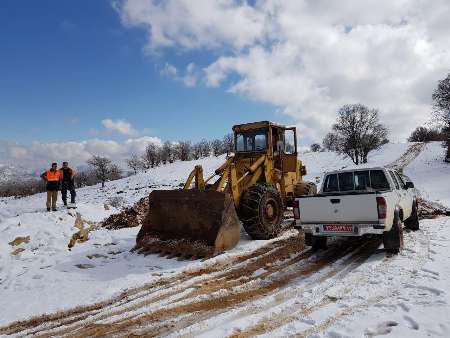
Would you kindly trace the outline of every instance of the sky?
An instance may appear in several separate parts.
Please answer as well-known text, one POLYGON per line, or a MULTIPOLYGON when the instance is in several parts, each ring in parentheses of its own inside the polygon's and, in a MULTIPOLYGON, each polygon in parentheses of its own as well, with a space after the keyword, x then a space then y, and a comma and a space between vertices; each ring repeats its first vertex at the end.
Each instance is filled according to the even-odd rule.
POLYGON ((427 122, 431 112, 431 94, 439 79, 445 78, 450 70, 450 3, 446 0, 427 1, 423 0, 378 1, 268 0, 124 0, 72 1, 42 0, 38 1, 2 0, 0 7, 0 163, 39 167, 51 161, 67 160, 82 165, 93 153, 119 160, 143 150, 148 142, 156 142, 221 138, 234 124, 266 119, 297 126, 302 145, 320 142, 335 120, 338 108, 344 104, 360 103, 379 110, 382 121, 389 127, 391 141, 404 141, 414 128, 427 122))

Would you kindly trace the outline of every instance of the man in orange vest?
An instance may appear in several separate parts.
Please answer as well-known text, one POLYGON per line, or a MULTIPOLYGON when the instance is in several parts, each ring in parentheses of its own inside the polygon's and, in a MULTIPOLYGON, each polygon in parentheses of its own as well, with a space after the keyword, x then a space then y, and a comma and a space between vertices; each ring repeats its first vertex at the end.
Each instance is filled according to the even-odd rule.
POLYGON ((51 210, 56 211, 56 203, 57 199, 58 191, 61 185, 62 175, 61 171, 57 170, 57 163, 52 163, 51 169, 48 170, 41 175, 41 178, 46 182, 47 198, 46 207, 47 205, 47 211, 51 210))

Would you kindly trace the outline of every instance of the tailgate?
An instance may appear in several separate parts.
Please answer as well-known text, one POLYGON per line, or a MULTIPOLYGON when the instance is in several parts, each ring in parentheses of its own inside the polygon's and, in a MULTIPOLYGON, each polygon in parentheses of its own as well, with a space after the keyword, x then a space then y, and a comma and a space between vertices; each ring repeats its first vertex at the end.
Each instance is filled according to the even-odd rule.
POLYGON ((368 194, 352 194, 320 195, 309 197, 299 198, 300 216, 300 220, 302 224, 306 224, 310 223, 315 224, 340 223, 378 223, 378 216, 376 196, 373 192, 368 194))

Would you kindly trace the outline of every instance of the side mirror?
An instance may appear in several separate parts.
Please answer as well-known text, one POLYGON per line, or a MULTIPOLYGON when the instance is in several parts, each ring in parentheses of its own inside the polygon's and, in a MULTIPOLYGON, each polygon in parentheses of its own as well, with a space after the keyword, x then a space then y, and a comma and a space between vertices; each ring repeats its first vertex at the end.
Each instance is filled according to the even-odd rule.
POLYGON ((408 182, 405 183, 406 189, 414 188, 414 184, 413 183, 408 181, 408 182))

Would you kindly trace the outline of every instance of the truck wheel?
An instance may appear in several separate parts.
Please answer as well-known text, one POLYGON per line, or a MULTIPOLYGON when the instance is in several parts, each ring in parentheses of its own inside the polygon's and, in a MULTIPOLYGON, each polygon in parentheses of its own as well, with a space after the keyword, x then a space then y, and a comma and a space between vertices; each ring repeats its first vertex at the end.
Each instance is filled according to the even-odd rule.
POLYGON ((327 247, 327 237, 317 236, 313 236, 312 234, 308 233, 306 233, 305 236, 305 245, 310 246, 312 247, 313 251, 317 251, 322 249, 326 249, 327 247))
POLYGON ((409 229, 410 230, 415 231, 419 230, 419 223, 418 210, 417 203, 416 201, 413 205, 412 212, 409 218, 405 220, 404 225, 405 223, 405 228, 409 229))
POLYGON ((388 253, 393 254, 398 254, 403 247, 403 232, 402 221, 400 217, 398 212, 396 212, 394 217, 394 221, 391 230, 387 231, 383 233, 383 243, 385 248, 388 253))
POLYGON ((306 182, 301 182, 294 185, 294 193, 295 197, 309 195, 313 195, 317 193, 317 187, 315 183, 311 182, 308 182, 304 181, 306 182))
POLYGON ((243 227, 252 239, 263 240, 274 238, 280 233, 282 227, 281 224, 283 217, 284 210, 283 203, 280 193, 274 186, 265 184, 257 184, 248 188, 241 200, 241 205, 239 209, 239 217, 243 224, 243 227))

